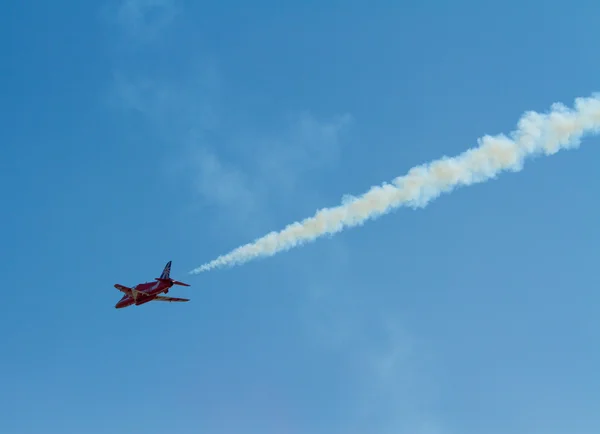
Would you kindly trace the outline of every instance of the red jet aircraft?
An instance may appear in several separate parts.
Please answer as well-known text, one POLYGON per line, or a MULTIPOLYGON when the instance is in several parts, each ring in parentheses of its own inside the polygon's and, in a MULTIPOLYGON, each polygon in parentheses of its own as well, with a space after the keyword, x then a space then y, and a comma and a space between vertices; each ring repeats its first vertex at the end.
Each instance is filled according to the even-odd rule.
POLYGON ((156 282, 151 282, 141 283, 131 288, 118 284, 113 285, 115 288, 124 293, 124 295, 114 307, 118 309, 130 306, 134 304, 137 306, 152 301, 179 302, 185 302, 190 301, 189 299, 161 296, 160 294, 164 292, 166 294, 173 285, 190 286, 190 285, 170 278, 171 260, 166 265, 160 277, 155 279, 156 282))

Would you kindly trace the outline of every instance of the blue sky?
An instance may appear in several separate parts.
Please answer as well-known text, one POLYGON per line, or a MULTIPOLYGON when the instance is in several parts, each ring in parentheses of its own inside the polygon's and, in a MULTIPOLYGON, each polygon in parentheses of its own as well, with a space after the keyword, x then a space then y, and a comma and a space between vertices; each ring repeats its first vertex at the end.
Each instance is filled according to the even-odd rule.
POLYGON ((598 91, 597 20, 600 4, 581 1, 577 7, 558 2, 410 2, 304 2, 204 3, 176 0, 117 0, 110 2, 11 2, 0 15, 0 33, 3 46, 0 109, 2 156, 2 257, 5 294, 1 308, 0 433, 122 433, 501 434, 589 434, 600 430, 598 410, 600 325, 597 265, 598 225, 598 138, 587 138, 579 149, 527 162, 524 171, 442 196, 420 211, 405 209, 309 245, 234 268, 189 276, 190 270, 242 244, 340 202, 344 194, 362 194, 369 187, 405 174, 412 166, 467 150, 484 134, 509 133, 525 110, 545 111, 556 101, 571 105, 574 98, 598 91), (132 285, 158 276, 167 260, 173 260, 172 276, 193 285, 169 293, 193 299, 182 305, 155 303, 119 310, 113 308, 121 295, 112 284, 132 285))

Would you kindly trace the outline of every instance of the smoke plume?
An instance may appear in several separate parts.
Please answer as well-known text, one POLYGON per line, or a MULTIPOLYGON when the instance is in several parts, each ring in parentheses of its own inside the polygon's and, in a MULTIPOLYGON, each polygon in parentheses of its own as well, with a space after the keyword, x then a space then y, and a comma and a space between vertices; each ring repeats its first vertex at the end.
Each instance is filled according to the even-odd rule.
POLYGON ((332 235, 346 228, 362 225, 368 220, 381 216, 401 206, 416 208, 424 207, 433 199, 456 188, 490 180, 503 171, 521 171, 526 158, 541 155, 552 155, 563 149, 577 148, 584 134, 597 133, 600 129, 600 94, 595 94, 590 97, 576 99, 573 110, 559 103, 553 104, 549 112, 541 114, 533 111, 526 112, 519 121, 516 130, 509 135, 484 136, 478 140, 478 145, 453 158, 443 157, 428 164, 414 167, 406 174, 380 186, 375 186, 360 197, 346 197, 339 206, 319 210, 314 216, 291 224, 279 232, 273 232, 248 244, 239 247, 191 271, 195 274, 225 266, 238 265, 259 257, 270 256, 314 240, 323 235, 332 235))

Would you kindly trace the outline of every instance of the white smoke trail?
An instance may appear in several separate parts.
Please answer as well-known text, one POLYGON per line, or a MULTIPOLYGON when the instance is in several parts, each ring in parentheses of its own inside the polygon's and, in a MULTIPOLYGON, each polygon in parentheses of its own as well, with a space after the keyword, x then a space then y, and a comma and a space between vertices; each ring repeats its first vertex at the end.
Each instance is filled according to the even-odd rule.
POLYGON ((361 225, 369 219, 377 217, 403 205, 415 208, 424 207, 433 199, 458 187, 483 182, 495 177, 502 171, 521 171, 525 158, 541 154, 552 155, 560 150, 578 147, 583 134, 600 132, 600 94, 594 94, 589 98, 576 98, 573 110, 559 103, 552 104, 550 112, 542 114, 531 111, 525 113, 519 121, 517 130, 511 133, 511 138, 504 135, 482 137, 478 141, 479 146, 468 150, 453 158, 444 157, 431 163, 410 169, 407 175, 394 179, 392 183, 373 187, 359 198, 351 197, 343 201, 342 205, 332 208, 321 209, 312 217, 291 224, 279 232, 272 232, 252 243, 246 244, 191 271, 195 274, 223 266, 241 264, 258 257, 269 256, 313 240, 323 235, 331 235, 341 231, 345 228, 361 225))

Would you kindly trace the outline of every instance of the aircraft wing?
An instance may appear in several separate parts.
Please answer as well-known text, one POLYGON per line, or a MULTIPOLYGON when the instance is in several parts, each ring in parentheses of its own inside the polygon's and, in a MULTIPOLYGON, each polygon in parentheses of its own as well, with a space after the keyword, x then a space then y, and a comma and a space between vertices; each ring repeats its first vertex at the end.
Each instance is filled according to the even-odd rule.
POLYGON ((126 286, 119 284, 115 284, 114 287, 120 291, 121 291, 127 294, 128 293, 133 289, 126 286))
POLYGON ((162 296, 157 296, 152 300, 154 301, 173 302, 185 302, 190 301, 189 299, 172 297, 162 296))

